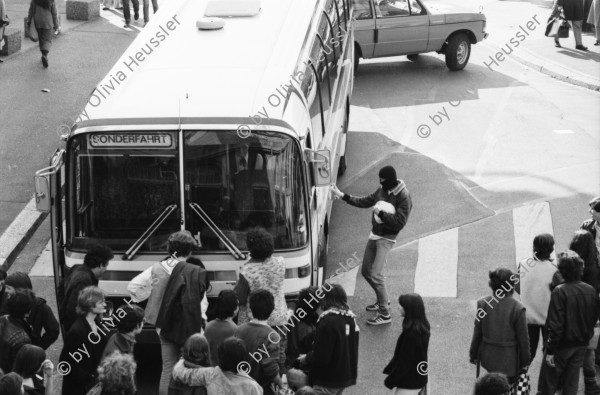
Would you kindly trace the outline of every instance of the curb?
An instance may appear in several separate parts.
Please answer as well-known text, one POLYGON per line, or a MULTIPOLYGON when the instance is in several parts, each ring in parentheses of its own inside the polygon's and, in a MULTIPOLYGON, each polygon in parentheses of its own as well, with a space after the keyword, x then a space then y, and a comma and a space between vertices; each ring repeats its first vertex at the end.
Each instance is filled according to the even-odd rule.
MULTIPOLYGON (((539 72, 547 75, 555 79, 574 85, 596 91, 600 91, 600 79, 578 72, 567 67, 539 56, 524 48, 520 48, 521 56, 514 53, 509 56, 513 60, 539 72)), ((488 40, 486 44, 495 51, 500 52, 500 47, 497 43, 488 40)))
POLYGON ((37 211, 35 202, 35 198, 32 198, 22 211, 18 215, 0 237, 0 268, 8 270, 22 251, 48 214, 37 211))

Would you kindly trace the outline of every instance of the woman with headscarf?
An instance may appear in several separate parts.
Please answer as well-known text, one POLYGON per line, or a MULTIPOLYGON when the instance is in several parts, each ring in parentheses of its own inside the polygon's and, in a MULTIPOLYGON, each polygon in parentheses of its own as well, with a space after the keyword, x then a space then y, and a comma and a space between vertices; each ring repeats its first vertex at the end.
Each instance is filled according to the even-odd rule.
POLYGON ((31 0, 27 21, 27 25, 33 22, 38 33, 39 43, 39 47, 42 54, 42 64, 46 69, 48 66, 48 54, 51 47, 53 35, 52 28, 56 34, 59 28, 58 14, 55 0, 31 0))

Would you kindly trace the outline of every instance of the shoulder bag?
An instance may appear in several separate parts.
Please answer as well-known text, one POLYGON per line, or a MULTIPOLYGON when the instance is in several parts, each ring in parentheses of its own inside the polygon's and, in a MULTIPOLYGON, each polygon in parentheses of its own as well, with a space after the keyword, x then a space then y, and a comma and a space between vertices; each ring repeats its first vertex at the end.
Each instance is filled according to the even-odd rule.
POLYGON ((39 39, 37 31, 35 27, 35 22, 34 24, 33 18, 27 24, 27 18, 24 19, 25 30, 24 28, 25 33, 25 37, 29 38, 34 42, 38 42, 39 39))

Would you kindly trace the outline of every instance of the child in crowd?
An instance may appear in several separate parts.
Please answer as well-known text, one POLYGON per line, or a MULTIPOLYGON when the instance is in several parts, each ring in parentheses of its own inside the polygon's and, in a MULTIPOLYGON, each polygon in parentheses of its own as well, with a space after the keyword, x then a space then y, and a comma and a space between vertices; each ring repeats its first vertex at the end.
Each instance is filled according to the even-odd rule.
POLYGON ((186 368, 182 359, 175 366, 173 370, 173 379, 184 383, 189 386, 206 386, 208 395, 234 394, 255 395, 262 395, 263 391, 257 382, 246 374, 244 368, 248 366, 248 353, 242 340, 234 337, 229 337, 219 345, 217 350, 219 363, 218 367, 198 368, 186 368))
POLYGON ((243 341, 250 356, 250 376, 256 380, 263 388, 265 395, 274 394, 273 385, 281 388, 282 382, 279 372, 278 357, 279 359, 279 345, 280 335, 271 328, 267 321, 274 309, 274 298, 271 292, 261 289, 250 292, 249 303, 251 312, 253 318, 249 322, 242 325, 236 330, 235 335, 243 341))
POLYGON ((125 305, 116 310, 117 317, 123 316, 117 323, 117 332, 110 336, 102 355, 102 360, 115 351, 118 351, 124 354, 133 354, 134 346, 136 341, 135 336, 141 332, 144 324, 144 311, 141 307, 133 305, 125 305))
POLYGON ((51 361, 46 358, 46 353, 41 347, 27 344, 21 348, 16 357, 14 367, 14 372, 20 375, 23 379, 23 383, 24 395, 55 395, 53 384, 52 375, 54 367, 51 361), (40 377, 39 373, 43 374, 40 377))
MULTIPOLYGON (((184 344, 183 351, 183 367, 193 369, 211 366, 209 364, 209 345, 206 338, 201 333, 191 335, 184 344)), ((206 395, 207 391, 205 386, 189 386, 182 382, 172 377, 168 389, 168 395, 206 395)))
POLYGON ((313 297, 319 288, 312 286, 301 290, 299 294, 296 309, 302 309, 306 314, 301 317, 298 314, 298 323, 292 328, 287 345, 287 362, 288 368, 292 366, 295 360, 302 354, 307 354, 312 348, 314 340, 318 315, 317 310, 319 305, 314 302, 313 297))
POLYGON ((216 304, 216 318, 207 324, 204 334, 208 342, 210 353, 210 366, 214 367, 218 365, 218 360, 217 349, 224 339, 233 336, 237 326, 232 320, 236 316, 239 309, 238 304, 238 298, 236 294, 233 290, 222 290, 219 294, 216 304))
MULTIPOLYGON (((56 341, 60 333, 60 329, 59 324, 52 310, 44 299, 34 295, 34 302, 29 314, 26 318, 27 323, 32 326, 32 342, 45 350, 56 341)), ((31 280, 27 274, 23 272, 15 272, 8 276, 5 281, 6 285, 16 289, 21 289, 32 290, 33 288, 31 280)))

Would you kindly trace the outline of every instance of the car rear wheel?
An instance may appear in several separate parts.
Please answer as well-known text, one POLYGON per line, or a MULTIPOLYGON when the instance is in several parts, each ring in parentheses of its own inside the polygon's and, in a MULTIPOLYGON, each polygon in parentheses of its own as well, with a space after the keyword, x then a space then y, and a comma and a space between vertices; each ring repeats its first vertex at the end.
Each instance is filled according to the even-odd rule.
POLYGON ((411 55, 407 55, 407 57, 409 60, 414 61, 418 60, 419 54, 409 54, 411 55))
POLYGON ((470 56, 471 48, 471 44, 466 34, 456 34, 451 36, 448 42, 445 52, 446 65, 450 70, 455 71, 462 70, 467 64, 470 56))

